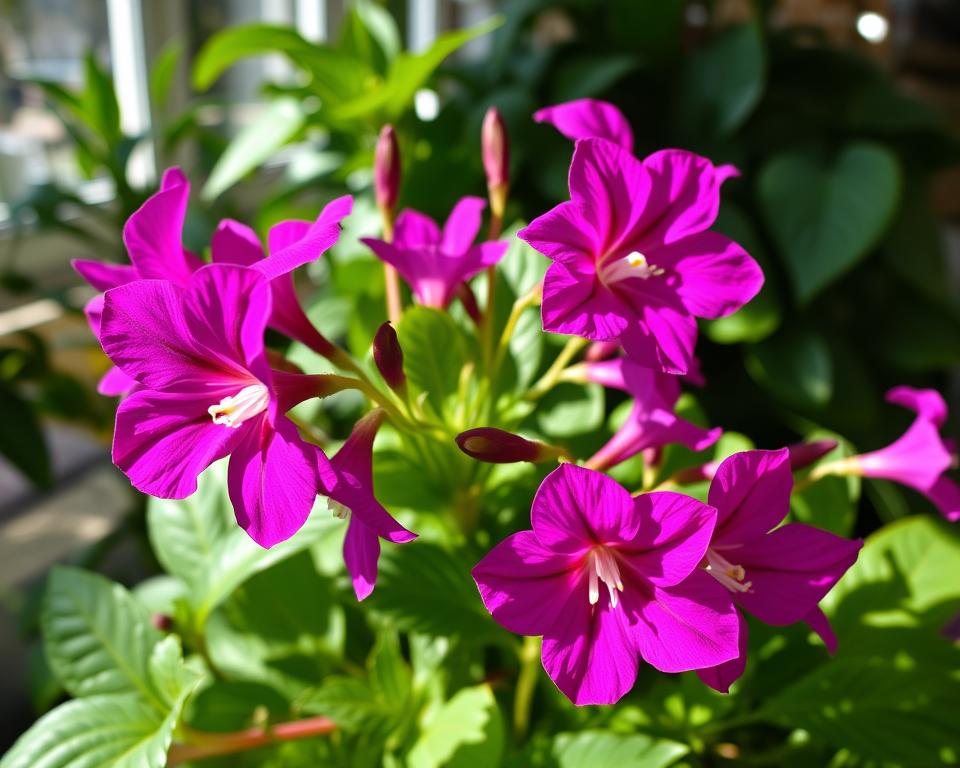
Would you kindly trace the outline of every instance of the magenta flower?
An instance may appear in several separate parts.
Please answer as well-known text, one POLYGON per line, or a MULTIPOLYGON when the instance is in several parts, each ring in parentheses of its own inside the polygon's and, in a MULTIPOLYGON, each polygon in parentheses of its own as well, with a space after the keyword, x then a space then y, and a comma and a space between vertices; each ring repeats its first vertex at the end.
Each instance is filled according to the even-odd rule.
MULTIPOLYGON (((739 607, 767 624, 782 626, 805 620, 822 638, 832 652, 836 641, 818 603, 856 560, 862 544, 804 524, 792 523, 778 527, 789 512, 793 479, 788 448, 775 451, 756 450, 731 455, 720 465, 710 487, 708 501, 718 512, 716 527, 706 554, 707 572, 728 590, 739 607)), ((736 660, 698 673, 703 682, 725 693, 743 671, 746 662, 747 624, 741 619, 740 634, 741 654, 736 660)))
POLYGON ((539 123, 547 123, 554 126, 564 136, 575 141, 588 138, 600 138, 609 140, 629 153, 633 152, 634 139, 632 130, 627 120, 618 108, 609 102, 585 98, 541 109, 534 114, 534 120, 539 123))
POLYGON ((508 247, 505 241, 474 242, 481 226, 481 215, 486 203, 479 197, 465 197, 458 202, 441 230, 431 218, 414 210, 404 210, 397 218, 393 243, 365 237, 362 241, 383 261, 393 266, 411 288, 420 304, 441 309, 448 306, 460 284, 471 279, 487 267, 495 264, 502 258, 508 247))
POLYGON ((363 600, 372 592, 376 581, 380 551, 379 537, 395 543, 407 543, 417 536, 400 525, 376 499, 373 490, 372 459, 373 442, 383 418, 383 410, 377 409, 358 421, 354 427, 350 436, 334 457, 328 461, 320 449, 316 449, 322 492, 330 498, 330 507, 339 518, 350 517, 343 550, 346 567, 351 575, 357 600, 363 600))
MULTIPOLYGON (((231 220, 222 221, 213 236, 211 247, 212 260, 216 263, 255 265, 272 279, 274 315, 271 319, 271 326, 310 346, 321 354, 327 354, 331 347, 308 321, 295 296, 290 271, 316 258, 336 242, 339 237, 341 220, 350 213, 353 199, 348 196, 335 199, 323 209, 315 222, 281 222, 270 231, 271 262, 259 265, 264 255, 259 240, 249 227, 231 220)), ((125 223, 123 238, 131 265, 114 265, 96 261, 76 260, 72 265, 95 290, 104 291, 140 279, 164 279, 182 287, 186 286, 192 274, 204 265, 203 261, 182 246, 182 234, 190 192, 189 182, 178 168, 170 168, 163 174, 160 190, 149 198, 125 223)), ((135 389, 135 383, 114 367, 101 381, 97 391, 110 396, 125 394, 135 389)), ((92 330, 99 339, 103 296, 93 298, 84 309, 92 330)))
POLYGON ((909 429, 897 440, 885 448, 849 459, 857 473, 869 477, 891 480, 914 489, 926 496, 939 510, 946 519, 952 522, 960 521, 960 485, 944 473, 957 465, 956 448, 940 437, 940 430, 947 419, 947 407, 941 395, 935 390, 918 390, 903 385, 890 390, 887 394, 886 400, 914 411, 917 415, 909 429))
POLYGON ((228 487, 238 522, 259 545, 268 547, 293 535, 304 524, 316 497, 318 482, 316 462, 309 447, 302 442, 295 426, 282 414, 294 404, 325 392, 325 378, 270 370, 262 338, 271 309, 270 283, 258 272, 244 267, 222 264, 205 266, 191 275, 183 288, 167 280, 137 280, 107 291, 99 340, 111 361, 138 384, 138 390, 122 401, 117 411, 112 458, 137 489, 160 498, 185 498, 197 489, 197 476, 213 462, 229 454, 228 487))
POLYGON ((568 178, 571 198, 535 220, 518 235, 554 262, 546 273, 543 289, 542 320, 546 331, 581 336, 594 341, 620 341, 628 355, 638 363, 673 373, 686 373, 691 367, 697 332, 696 317, 715 318, 731 314, 756 295, 763 283, 763 274, 756 262, 734 241, 708 230, 718 214, 720 185, 732 172, 727 168, 716 168, 705 158, 680 150, 662 150, 641 161, 606 139, 578 140, 568 178))
POLYGON ((674 409, 680 395, 680 384, 676 377, 639 365, 628 358, 619 358, 611 360, 585 363, 572 369, 572 375, 581 375, 587 380, 628 392, 634 399, 634 404, 625 422, 612 437, 587 463, 594 469, 605 469, 625 461, 641 451, 660 448, 671 443, 680 443, 696 451, 704 450, 714 444, 722 434, 721 428, 704 429, 676 415, 674 409))
POLYGON ((715 666, 738 656, 737 617, 730 596, 699 568, 715 525, 716 511, 693 499, 676 493, 652 493, 633 498, 623 487, 603 474, 565 463, 545 478, 534 499, 531 512, 532 530, 518 532, 494 547, 472 571, 484 603, 496 621, 512 632, 525 635, 543 635, 542 664, 559 689, 575 704, 614 704, 634 685, 640 658, 665 673, 715 666))

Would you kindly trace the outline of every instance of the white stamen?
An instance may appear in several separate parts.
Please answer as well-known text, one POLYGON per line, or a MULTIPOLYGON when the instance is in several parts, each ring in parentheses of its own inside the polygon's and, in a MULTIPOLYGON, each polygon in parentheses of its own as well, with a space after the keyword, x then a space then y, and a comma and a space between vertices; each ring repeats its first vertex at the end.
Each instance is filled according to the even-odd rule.
POLYGON ((349 517, 351 511, 350 508, 332 499, 328 499, 328 506, 334 517, 345 520, 349 517))
POLYGON ((623 586, 615 555, 609 550, 602 546, 597 546, 588 554, 587 565, 589 576, 588 598, 591 605, 596 605, 599 599, 599 582, 603 581, 608 590, 611 608, 618 605, 618 592, 623 592, 623 586))
POLYGON ((242 423, 267 409, 269 402, 269 394, 265 385, 258 383, 243 388, 235 395, 224 398, 217 404, 209 407, 208 412, 212 418, 214 423, 238 429, 242 423))
POLYGON ((745 569, 740 565, 731 563, 712 549, 707 549, 707 556, 708 565, 706 569, 710 574, 729 590, 733 592, 749 592, 752 588, 752 582, 744 580, 746 576, 745 569))
POLYGON ((648 263, 646 257, 641 253, 635 251, 622 258, 615 261, 603 270, 602 279, 607 283, 634 278, 645 280, 663 275, 665 270, 648 263))

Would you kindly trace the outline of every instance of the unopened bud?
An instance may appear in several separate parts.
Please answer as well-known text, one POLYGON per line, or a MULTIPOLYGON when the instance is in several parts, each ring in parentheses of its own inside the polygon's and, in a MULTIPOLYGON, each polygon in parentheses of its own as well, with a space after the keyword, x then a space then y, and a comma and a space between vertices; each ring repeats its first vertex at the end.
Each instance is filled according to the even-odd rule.
POLYGON ((403 369, 403 354, 396 331, 389 322, 385 322, 379 328, 373 341, 373 357, 383 379, 392 390, 399 392, 403 391, 406 385, 406 379, 403 369))
POLYGON ((833 451, 838 445, 837 441, 830 439, 798 443, 788 446, 789 457, 791 469, 795 471, 809 466, 833 451))
POLYGON ((157 629, 163 632, 171 632, 173 629, 174 623, 172 618, 166 614, 158 613, 151 614, 151 624, 157 629))
POLYGON ((605 360, 618 352, 619 348, 619 341, 602 341, 593 343, 586 349, 585 358, 588 362, 596 362, 605 360))
POLYGON ((527 462, 536 463, 554 460, 566 455, 563 449, 536 441, 528 440, 518 435, 500 429, 489 427, 482 427, 465 431, 457 436, 456 441, 459 449, 472 458, 489 463, 504 463, 527 462))
POLYGON ((381 129, 376 146, 374 168, 374 187, 376 202, 381 210, 392 211, 396 208, 401 180, 401 165, 399 149, 395 130, 392 125, 388 124, 381 129))
POLYGON ((483 120, 481 137, 483 165, 485 170, 493 215, 502 218, 506 202, 506 198, 509 185, 509 143, 506 127, 500 114, 496 107, 489 107, 483 120))

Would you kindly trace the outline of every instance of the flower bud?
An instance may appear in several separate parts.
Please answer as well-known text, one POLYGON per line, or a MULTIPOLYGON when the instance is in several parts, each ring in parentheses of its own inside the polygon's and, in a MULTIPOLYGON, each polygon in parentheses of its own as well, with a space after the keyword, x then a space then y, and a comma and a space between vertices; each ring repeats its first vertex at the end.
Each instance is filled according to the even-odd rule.
POLYGON ((567 454, 563 449, 536 441, 528 440, 518 435, 492 427, 482 427, 465 431, 457 436, 456 441, 459 449, 472 458, 489 463, 502 463, 527 462, 536 463, 559 459, 567 454))
POLYGON ((376 202, 379 208, 383 210, 393 211, 397 204, 401 179, 401 165, 399 149, 395 130, 392 125, 388 124, 381 129, 376 146, 374 168, 374 186, 376 202))
POLYGON ((509 143, 505 125, 499 111, 494 107, 490 107, 483 120, 481 138, 483 161, 491 203, 491 210, 494 215, 502 218, 509 184, 509 143))
POLYGON ((403 369, 403 353, 395 330, 389 322, 385 322, 379 328, 373 341, 373 356, 378 369, 387 385, 394 391, 401 392, 405 389, 406 379, 403 369))
POLYGON ((788 446, 790 465, 793 471, 802 469, 814 463, 835 449, 838 445, 837 441, 829 439, 806 443, 802 442, 788 446))
POLYGON ((160 613, 155 613, 151 615, 151 624, 157 629, 163 632, 171 632, 174 627, 174 620, 168 615, 160 613))

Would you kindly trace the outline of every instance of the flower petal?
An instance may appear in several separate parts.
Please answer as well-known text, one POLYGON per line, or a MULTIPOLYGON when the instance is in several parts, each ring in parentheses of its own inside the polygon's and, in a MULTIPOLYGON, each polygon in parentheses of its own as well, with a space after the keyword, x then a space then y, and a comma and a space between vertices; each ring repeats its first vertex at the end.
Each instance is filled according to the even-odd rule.
POLYGON ((339 240, 341 229, 340 223, 352 210, 353 198, 348 195, 336 199, 327 204, 302 238, 275 253, 271 248, 270 256, 255 265, 269 280, 291 272, 298 267, 315 260, 339 240))
POLYGON ((913 410, 917 415, 932 421, 937 427, 942 427, 946 420, 948 413, 947 406, 941 394, 934 389, 917 389, 906 386, 899 386, 888 391, 886 395, 886 401, 913 410))
POLYGON ((481 197, 468 196, 459 200, 450 214, 444 226, 442 236, 441 249, 444 253, 452 255, 465 253, 473 243, 480 229, 482 221, 482 214, 487 202, 481 197))
POLYGON ((99 291, 105 291, 139 278, 137 270, 132 266, 128 265, 112 264, 98 261, 77 259, 72 261, 71 265, 90 286, 99 291))
POLYGON ((639 666, 636 645, 622 608, 598 605, 595 610, 581 594, 572 593, 559 613, 563 617, 550 632, 544 634, 542 648, 542 661, 544 668, 557 686, 575 705, 602 704, 613 704, 625 695, 635 684, 639 666))
POLYGON ((105 373, 98 383, 97 388, 97 392, 102 395, 108 397, 117 397, 126 395, 138 386, 135 380, 123 372, 120 368, 113 366, 105 373))
POLYGON ((943 442, 935 423, 919 415, 904 434, 893 443, 879 450, 860 455, 857 460, 864 476, 893 480, 925 493, 929 492, 943 473, 951 466, 953 459, 943 442))
POLYGON ((565 463, 549 474, 542 482, 534 498, 531 511, 532 529, 541 543, 555 552, 578 553, 598 543, 613 543, 633 541, 642 522, 634 515, 633 501, 629 493, 615 481, 602 473, 565 463))
POLYGON ((754 260, 733 240, 714 232, 702 232, 680 239, 672 244, 652 251, 649 255, 651 262, 678 275, 680 279, 677 294, 685 308, 693 315, 706 318, 719 318, 734 313, 758 294, 764 282, 763 272, 754 260))
POLYGON ((351 576, 354 590, 358 601, 362 601, 371 594, 375 586, 378 570, 378 561, 381 549, 378 535, 355 516, 351 516, 344 541, 343 554, 346 567, 351 576))
POLYGON ((851 541, 822 530, 798 523, 791 523, 737 548, 726 549, 714 548, 730 561, 742 566, 746 573, 745 581, 752 585, 750 590, 735 594, 738 604, 762 621, 777 626, 790 624, 804 619, 856 560, 863 542, 859 540, 851 541))
POLYGON ((591 138, 605 139, 613 142, 627 152, 633 152, 633 134, 630 125, 620 110, 614 104, 594 99, 579 99, 538 110, 533 116, 535 121, 552 125, 563 135, 572 140, 591 138))
POLYGON ((595 254, 599 254, 603 244, 592 225, 578 205, 571 201, 566 201, 540 216, 518 232, 517 236, 549 259, 563 263, 594 262, 595 254))
POLYGON ((718 468, 709 490, 708 503, 719 511, 714 542, 715 547, 734 546, 761 536, 777 526, 789 512, 793 481, 788 448, 774 451, 756 450, 733 454, 723 461, 718 468))
POLYGON ((645 661, 662 672, 677 672, 713 667, 738 657, 740 653, 738 640, 739 618, 729 593, 704 571, 697 568, 683 583, 670 587, 652 587, 652 594, 644 600, 627 595, 631 592, 629 587, 625 590, 624 601, 638 615, 638 621, 633 630, 640 653, 645 661))
POLYGON ((600 341, 616 339, 626 329, 631 312, 616 296, 602 286, 594 275, 572 272, 565 264, 555 263, 550 266, 544 278, 542 308, 542 323, 545 331, 577 336, 600 341))
POLYGON ((302 441, 293 423, 281 415, 272 428, 264 417, 247 421, 238 431, 243 432, 243 439, 232 452, 228 470, 228 489, 238 523, 258 545, 268 548, 293 536, 307 520, 317 495, 318 481, 315 459, 308 445, 302 441))
POLYGON ((441 239, 441 233, 439 227, 433 219, 418 211, 410 209, 404 209, 397 217, 394 230, 394 242, 399 248, 413 249, 425 246, 439 245, 441 239))
POLYGON ((263 259, 264 253, 262 245, 254 230, 242 223, 231 219, 225 219, 220 222, 213 234, 211 241, 211 259, 213 263, 239 264, 245 266, 251 266, 263 259))
MULTIPOLYGON (((213 423, 206 409, 207 403, 181 395, 139 390, 122 401, 118 407, 113 443, 113 460, 139 491, 162 498, 185 498, 197 490, 197 476, 212 463, 228 454, 242 437, 241 431, 213 423)), ((211 402, 217 402, 219 395, 215 390, 211 394, 211 402)))
POLYGON ((564 554, 557 554, 543 545, 531 531, 521 531, 505 539, 488 552, 472 571, 484 605, 496 621, 511 632, 524 635, 540 635, 546 633, 558 622, 566 621, 560 610, 567 600, 569 593, 576 591, 578 599, 588 604, 587 588, 576 567, 576 559, 564 554))
POLYGON ((837 649, 837 638, 824 612, 818 607, 811 610, 802 620, 820 637, 830 654, 834 654, 837 649))
POLYGON ((632 570, 645 581, 658 586, 667 587, 679 584, 697 568, 703 559, 712 536, 716 519, 716 510, 689 496, 672 492, 653 492, 634 497, 634 517, 641 522, 636 537, 619 547, 632 570))
POLYGON ((669 306, 643 306, 640 322, 630 324, 620 337, 626 354, 632 361, 674 375, 684 375, 697 364, 693 353, 697 337, 697 323, 692 315, 669 306))
POLYGON ((947 520, 951 522, 960 521, 960 486, 951 479, 942 475, 933 485, 928 492, 928 496, 947 520))
POLYGON ((748 642, 748 624, 742 615, 738 611, 739 623, 739 654, 737 658, 714 667, 697 670, 697 674, 701 681, 715 690, 724 694, 728 693, 730 687, 743 673, 747 664, 748 642))

